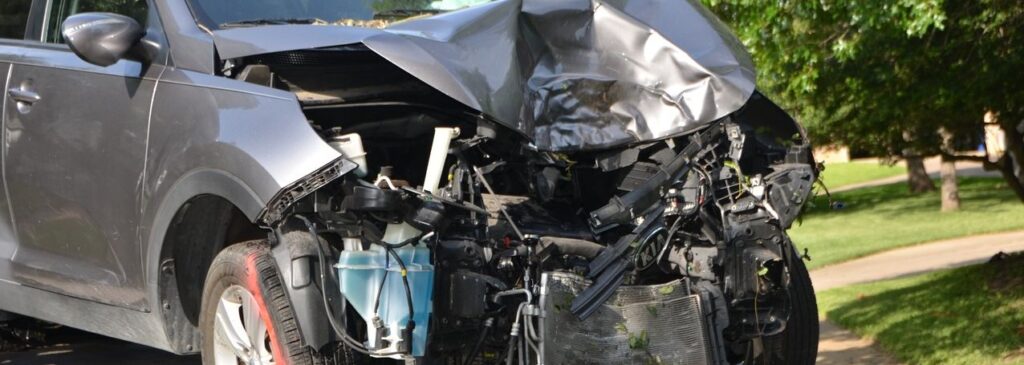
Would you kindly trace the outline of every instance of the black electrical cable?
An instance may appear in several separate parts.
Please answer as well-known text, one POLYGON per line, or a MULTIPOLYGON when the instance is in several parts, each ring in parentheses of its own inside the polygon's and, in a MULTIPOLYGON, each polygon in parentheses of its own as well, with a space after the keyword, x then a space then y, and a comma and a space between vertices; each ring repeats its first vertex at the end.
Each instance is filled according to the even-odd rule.
POLYGON ((389 272, 390 271, 386 269, 390 266, 390 256, 386 254, 385 259, 385 267, 384 274, 375 299, 374 308, 374 313, 377 314, 379 310, 380 304, 380 300, 382 296, 382 292, 384 291, 385 286, 389 272))
POLYGON ((418 241, 423 236, 418 234, 418 236, 405 240, 395 244, 388 243, 381 240, 377 240, 372 242, 386 248, 394 249, 401 248, 408 245, 418 241))
POLYGON ((387 246, 385 248, 387 254, 386 259, 384 276, 375 299, 374 309, 375 313, 379 311, 380 301, 386 282, 389 271, 386 267, 390 267, 389 257, 393 257, 400 267, 401 271, 401 275, 406 295, 410 319, 411 322, 414 312, 410 286, 407 277, 407 269, 404 263, 394 250, 387 246))
POLYGON ((414 313, 413 299, 412 298, 410 287, 407 276, 407 269, 404 263, 394 250, 389 247, 386 247, 386 251, 394 258, 399 265, 401 269, 401 274, 405 290, 409 314, 409 320, 414 327, 415 323, 413 319, 414 313))

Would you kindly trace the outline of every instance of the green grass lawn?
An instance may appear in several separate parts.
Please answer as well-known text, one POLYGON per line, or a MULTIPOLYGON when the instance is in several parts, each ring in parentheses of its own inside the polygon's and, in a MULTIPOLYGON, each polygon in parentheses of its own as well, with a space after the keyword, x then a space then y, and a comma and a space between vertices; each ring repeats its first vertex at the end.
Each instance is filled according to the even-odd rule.
POLYGON ((866 188, 833 194, 833 200, 845 202, 846 208, 839 210, 830 210, 826 197, 816 197, 813 205, 803 216, 802 222, 795 223, 790 234, 799 250, 808 248, 812 261, 808 262, 809 269, 870 254, 889 249, 937 240, 977 234, 1020 229, 1024 229, 1024 206, 1000 179, 988 178, 964 178, 960 180, 961 211, 953 213, 940 213, 939 193, 910 194, 905 183, 866 188))
POLYGON ((884 165, 874 162, 849 162, 847 163, 826 163, 824 172, 822 174, 822 179, 826 185, 831 189, 853 184, 900 175, 906 173, 906 168, 902 166, 894 166, 884 165))
POLYGON ((991 263, 911 277, 834 289, 818 294, 819 308, 829 319, 862 336, 874 339, 887 351, 908 364, 1024 364, 1024 256, 1018 256, 996 264, 991 263))

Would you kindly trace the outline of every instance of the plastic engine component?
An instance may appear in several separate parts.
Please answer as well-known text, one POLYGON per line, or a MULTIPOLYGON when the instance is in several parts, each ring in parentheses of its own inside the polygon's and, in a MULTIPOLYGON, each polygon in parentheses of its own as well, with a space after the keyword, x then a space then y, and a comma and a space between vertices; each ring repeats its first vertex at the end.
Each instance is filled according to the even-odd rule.
POLYGON ((347 210, 381 212, 397 211, 401 209, 402 205, 402 196, 400 192, 395 190, 384 190, 376 188, 358 186, 354 188, 352 194, 346 197, 342 204, 343 208, 347 210))
MULTIPOLYGON (((375 246, 369 251, 342 251, 337 266, 341 292, 344 297, 367 323, 369 336, 367 347, 372 349, 371 354, 375 353, 387 357, 399 359, 404 357, 394 353, 410 346, 401 343, 409 321, 407 296, 402 278, 400 265, 381 247, 375 246), (379 332, 374 328, 375 316, 383 325, 382 339, 388 344, 378 344, 375 334, 379 332), (379 308, 374 308, 375 301, 382 282, 384 282, 379 308)), ((429 322, 431 316, 434 279, 434 268, 430 261, 430 250, 425 247, 406 246, 395 250, 405 265, 413 304, 415 326, 411 338, 411 356, 424 356, 429 322)))

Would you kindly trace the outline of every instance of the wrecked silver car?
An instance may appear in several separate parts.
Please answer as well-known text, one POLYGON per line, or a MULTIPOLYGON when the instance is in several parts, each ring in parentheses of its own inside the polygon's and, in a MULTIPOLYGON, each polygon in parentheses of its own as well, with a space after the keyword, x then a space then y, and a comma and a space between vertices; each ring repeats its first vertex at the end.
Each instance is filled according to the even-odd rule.
POLYGON ((755 90, 755 67, 737 39, 697 2, 680 0, 442 0, 438 1, 220 0, 15 0, 0 18, 21 22, 0 25, 0 81, 5 85, 2 216, 0 226, 0 309, 185 354, 200 352, 206 364, 414 363, 419 364, 813 364, 817 345, 817 313, 808 274, 786 231, 798 216, 819 174, 804 132, 785 112, 755 90))

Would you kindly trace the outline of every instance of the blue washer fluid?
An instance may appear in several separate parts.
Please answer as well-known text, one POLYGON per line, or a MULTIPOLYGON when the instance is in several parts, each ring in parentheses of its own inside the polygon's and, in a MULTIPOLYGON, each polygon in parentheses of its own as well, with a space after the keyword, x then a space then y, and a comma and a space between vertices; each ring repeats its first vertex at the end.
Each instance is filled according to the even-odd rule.
MULTIPOLYGON (((342 251, 337 266, 341 293, 367 323, 369 336, 368 347, 379 353, 395 352, 394 344, 401 339, 402 329, 406 327, 409 319, 407 296, 401 275, 401 268, 393 258, 389 259, 386 251, 381 246, 372 246, 370 250, 362 251, 342 251), (371 321, 375 315, 374 301, 385 277, 384 272, 388 272, 380 300, 380 307, 376 314, 390 330, 386 339, 391 340, 392 346, 381 350, 373 335, 375 332, 371 321)), ((412 356, 423 356, 425 352, 426 340, 432 307, 432 296, 434 276, 434 268, 430 261, 430 252, 428 248, 409 245, 394 250, 406 266, 409 285, 413 303, 415 327, 412 336, 412 356)), ((398 355, 391 355, 392 358, 402 358, 398 355)))

